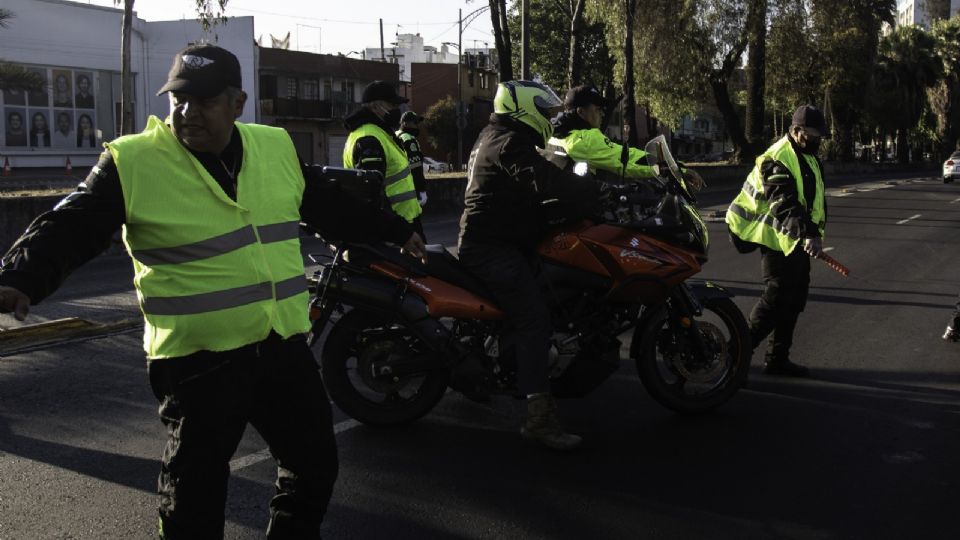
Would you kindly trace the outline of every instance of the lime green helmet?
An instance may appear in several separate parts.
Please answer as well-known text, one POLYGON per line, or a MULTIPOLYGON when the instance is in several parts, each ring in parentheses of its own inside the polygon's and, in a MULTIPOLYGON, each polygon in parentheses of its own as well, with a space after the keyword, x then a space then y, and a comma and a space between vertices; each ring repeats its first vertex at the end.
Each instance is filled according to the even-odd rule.
POLYGON ((550 121, 555 110, 562 107, 562 101, 550 87, 539 82, 518 80, 504 82, 499 84, 494 100, 494 113, 508 117, 527 124, 543 137, 544 146, 553 133, 553 126, 550 121))

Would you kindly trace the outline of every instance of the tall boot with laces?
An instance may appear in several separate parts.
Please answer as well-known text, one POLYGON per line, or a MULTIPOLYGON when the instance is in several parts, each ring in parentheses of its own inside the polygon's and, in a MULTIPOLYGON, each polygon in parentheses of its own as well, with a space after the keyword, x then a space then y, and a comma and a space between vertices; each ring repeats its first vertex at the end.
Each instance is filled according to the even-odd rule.
POLYGON ((556 413, 556 402, 550 394, 531 394, 527 399, 527 417, 520 433, 527 439, 536 441, 549 448, 557 450, 571 450, 579 446, 583 440, 580 436, 563 431, 556 413))

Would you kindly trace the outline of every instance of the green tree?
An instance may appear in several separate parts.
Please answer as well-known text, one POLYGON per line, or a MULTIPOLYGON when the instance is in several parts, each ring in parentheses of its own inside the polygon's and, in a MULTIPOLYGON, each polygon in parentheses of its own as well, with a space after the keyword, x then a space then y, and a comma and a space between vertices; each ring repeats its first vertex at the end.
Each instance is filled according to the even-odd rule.
POLYGON ((766 145, 766 139, 764 135, 765 91, 765 67, 768 0, 750 0, 748 6, 746 27, 748 47, 748 57, 746 67, 746 80, 747 84, 746 103, 745 136, 749 147, 747 155, 743 156, 744 161, 751 161, 761 152, 766 145))
MULTIPOLYGON (((44 84, 43 78, 36 73, 27 70, 22 66, 0 62, 0 90, 21 90, 26 91, 43 89, 44 84)), ((15 18, 15 14, 8 10, 0 8, 0 29, 8 28, 11 20, 15 18)))
MULTIPOLYGON (((586 0, 529 0, 530 18, 530 68, 532 73, 538 75, 549 85, 562 95, 563 90, 575 85, 589 83, 602 89, 613 80, 613 61, 609 52, 603 22, 588 22, 584 17, 585 8, 590 2, 586 0)), ((515 2, 511 5, 507 18, 511 35, 521 36, 520 2, 515 2)), ((513 49, 513 65, 519 69, 520 61, 520 51, 518 47, 513 49)))
POLYGON ((797 106, 807 103, 818 103, 822 93, 822 80, 819 56, 813 36, 812 24, 804 0, 775 0, 771 6, 771 26, 767 37, 766 78, 765 94, 767 106, 773 120, 773 136, 777 137, 787 132, 790 117, 797 106))
POLYGON ((448 95, 427 108, 424 117, 429 131, 427 140, 442 154, 456 155, 457 150, 457 142, 456 101, 448 95))
POLYGON ((942 76, 928 92, 930 108, 936 122, 935 133, 938 144, 938 160, 944 158, 957 148, 960 141, 960 14, 946 20, 937 21, 931 30, 935 43, 935 53, 941 64, 942 76))
POLYGON ((897 137, 897 159, 902 163, 908 162, 908 151, 910 146, 919 147, 921 141, 909 141, 910 134, 919 135, 917 130, 924 112, 927 108, 927 91, 932 88, 941 80, 943 66, 935 51, 935 41, 933 36, 919 27, 910 25, 897 28, 880 41, 875 76, 877 80, 874 86, 880 90, 880 94, 892 97, 894 107, 880 113, 886 114, 896 129, 897 137))
POLYGON ((876 63, 882 23, 894 24, 895 0, 811 0, 811 16, 814 43, 818 45, 818 66, 823 78, 824 101, 819 104, 825 108, 834 125, 834 133, 841 160, 850 160, 853 156, 853 133, 867 105, 867 93, 863 90, 869 87, 876 63))

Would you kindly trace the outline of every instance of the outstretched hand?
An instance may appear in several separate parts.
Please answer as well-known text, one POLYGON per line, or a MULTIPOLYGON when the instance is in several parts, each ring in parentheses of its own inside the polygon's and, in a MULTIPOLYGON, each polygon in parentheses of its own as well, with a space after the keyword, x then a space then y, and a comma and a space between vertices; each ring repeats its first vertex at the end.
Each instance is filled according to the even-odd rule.
POLYGON ((31 301, 28 296, 16 288, 4 286, 0 286, 0 313, 8 313, 12 312, 17 320, 24 321, 28 313, 31 301))
POLYGON ((427 254, 426 247, 422 239, 418 233, 414 232, 401 249, 402 252, 419 259, 425 264, 427 263, 427 254))
POLYGON ((814 258, 818 258, 823 255, 822 240, 818 237, 804 239, 803 249, 809 256, 814 258))

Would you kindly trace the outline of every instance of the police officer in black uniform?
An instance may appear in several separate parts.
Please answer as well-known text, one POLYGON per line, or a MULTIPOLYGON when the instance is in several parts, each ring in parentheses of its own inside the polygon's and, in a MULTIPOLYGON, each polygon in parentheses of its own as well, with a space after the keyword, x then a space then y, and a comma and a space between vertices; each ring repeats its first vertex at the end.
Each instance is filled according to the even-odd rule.
MULTIPOLYGON (((425 208, 428 199, 426 191, 426 183, 423 170, 423 155, 416 137, 419 135, 419 123, 424 119, 411 110, 402 113, 400 127, 396 132, 409 159, 411 173, 413 177, 417 198, 421 208, 425 208)), ((420 218, 416 218, 413 223, 422 238, 427 241, 425 236, 420 218)))

